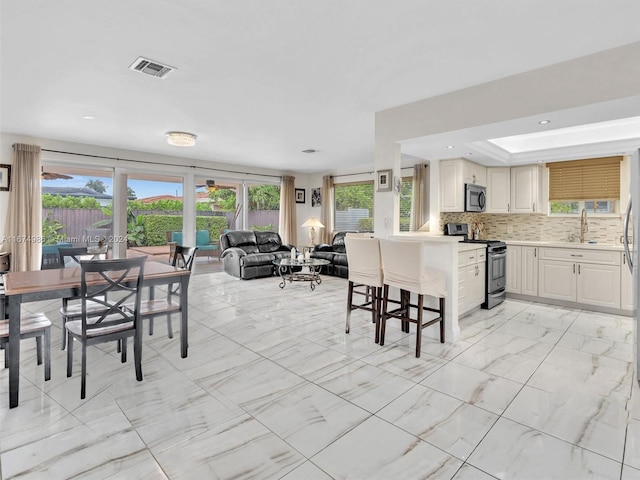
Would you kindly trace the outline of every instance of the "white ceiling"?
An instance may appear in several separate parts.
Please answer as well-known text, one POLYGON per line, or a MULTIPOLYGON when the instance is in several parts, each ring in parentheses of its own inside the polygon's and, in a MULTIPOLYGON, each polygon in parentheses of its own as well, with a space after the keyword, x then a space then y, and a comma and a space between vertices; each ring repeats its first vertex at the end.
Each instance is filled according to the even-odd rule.
MULTIPOLYGON (((1 132, 11 133, 241 165, 302 172, 335 171, 373 165, 374 112, 640 40, 640 3, 636 0, 393 0, 188 0, 108 0, 8 0, 0 3, 1 132), (156 79, 127 69, 139 55, 178 68, 165 79, 156 79), (187 149, 167 145, 164 134, 172 129, 197 133, 197 146, 187 149), (308 147, 319 151, 311 155, 300 152, 308 147)), ((499 125, 402 143, 404 152, 425 158, 444 158, 473 153, 476 160, 489 164, 526 159, 506 155, 484 140, 540 129, 536 119, 523 119, 519 125, 499 125), (447 154, 446 145, 456 145, 447 154)), ((640 104, 594 106, 591 112, 565 112, 561 122, 545 125, 545 129, 640 115, 640 104)))

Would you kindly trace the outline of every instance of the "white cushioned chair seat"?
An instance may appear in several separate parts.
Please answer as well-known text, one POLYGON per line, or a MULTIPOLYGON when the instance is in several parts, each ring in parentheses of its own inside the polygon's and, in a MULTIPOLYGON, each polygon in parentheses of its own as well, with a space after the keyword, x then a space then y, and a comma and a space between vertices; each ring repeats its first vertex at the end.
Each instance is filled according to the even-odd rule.
POLYGON ((439 270, 425 267, 425 250, 427 246, 424 242, 413 241, 380 240, 384 277, 384 283, 390 286, 420 294, 438 297, 446 297, 446 285, 444 273, 439 270))
POLYGON ((375 287, 382 287, 384 277, 380 252, 379 239, 351 234, 347 234, 345 241, 349 266, 348 280, 358 284, 362 284, 375 287))

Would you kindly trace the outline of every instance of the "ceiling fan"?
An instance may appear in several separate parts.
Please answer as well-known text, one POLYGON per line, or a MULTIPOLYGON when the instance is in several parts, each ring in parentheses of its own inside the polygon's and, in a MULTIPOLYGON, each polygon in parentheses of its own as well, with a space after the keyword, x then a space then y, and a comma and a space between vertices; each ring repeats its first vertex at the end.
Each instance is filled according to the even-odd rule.
POLYGON ((52 172, 45 172, 43 167, 41 170, 41 179, 44 180, 50 180, 65 179, 63 180, 73 179, 73 177, 65 174, 63 174, 52 172))
POLYGON ((219 189, 225 189, 234 190, 237 188, 233 186, 216 185, 215 181, 210 179, 206 180, 204 184, 196 184, 196 188, 205 188, 210 192, 214 192, 219 189))

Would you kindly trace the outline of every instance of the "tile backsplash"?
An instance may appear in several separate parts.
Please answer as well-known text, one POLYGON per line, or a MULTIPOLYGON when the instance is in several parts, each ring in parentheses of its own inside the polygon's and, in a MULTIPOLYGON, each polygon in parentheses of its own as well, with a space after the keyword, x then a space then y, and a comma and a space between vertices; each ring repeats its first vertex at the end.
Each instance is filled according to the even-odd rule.
MULTIPOLYGON (((483 238, 505 240, 553 241, 566 242, 570 241, 579 242, 580 232, 580 217, 559 218, 536 214, 498 214, 456 213, 441 213, 440 220, 441 232, 445 223, 455 222, 472 224, 478 222, 484 224, 484 233, 483 238)), ((595 241, 599 243, 619 245, 623 229, 624 216, 617 217, 588 217, 588 230, 585 234, 585 241, 595 241)))

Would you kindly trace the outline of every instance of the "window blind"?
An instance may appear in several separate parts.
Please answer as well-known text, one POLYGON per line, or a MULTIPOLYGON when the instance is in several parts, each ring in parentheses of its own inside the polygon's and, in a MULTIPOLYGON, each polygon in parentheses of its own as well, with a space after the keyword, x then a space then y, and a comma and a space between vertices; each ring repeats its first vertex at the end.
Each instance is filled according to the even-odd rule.
POLYGON ((620 196, 620 164, 622 156, 600 158, 548 163, 549 173, 549 200, 561 201, 572 200, 618 200, 620 196))

